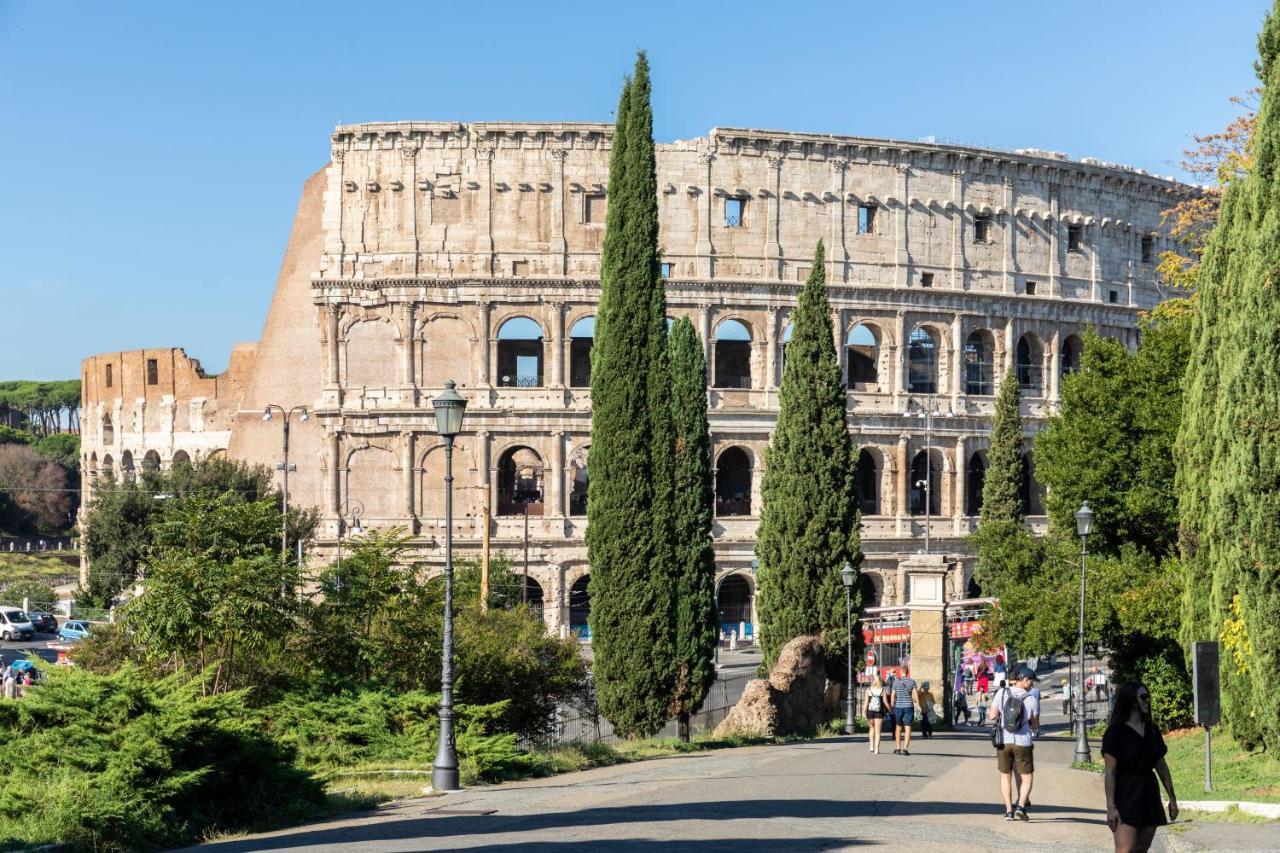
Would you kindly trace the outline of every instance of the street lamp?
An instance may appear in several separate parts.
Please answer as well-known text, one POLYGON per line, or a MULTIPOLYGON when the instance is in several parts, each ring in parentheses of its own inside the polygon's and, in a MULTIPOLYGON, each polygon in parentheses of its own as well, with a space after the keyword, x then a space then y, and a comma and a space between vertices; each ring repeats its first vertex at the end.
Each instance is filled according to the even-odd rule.
POLYGON ((1085 636, 1086 568, 1087 538, 1093 529, 1095 515, 1087 501, 1083 501, 1080 509, 1074 514, 1076 522, 1077 532, 1081 541, 1081 567, 1079 621, 1079 652, 1078 683, 1075 694, 1077 736, 1073 762, 1091 762, 1090 748, 1087 740, 1085 706, 1084 702, 1085 636))
MULTIPOLYGON (((950 410, 942 413, 936 409, 935 396, 931 394, 926 396, 926 403, 921 406, 923 410, 916 415, 925 420, 925 447, 926 465, 925 478, 914 483, 917 488, 921 488, 924 495, 925 513, 925 543, 924 554, 930 553, 931 547, 931 532, 932 476, 931 461, 933 419, 935 415, 945 414, 945 417, 954 417, 954 413, 950 410)), ((904 416, 911 416, 910 407, 911 399, 908 397, 908 404, 904 416)))
POLYGON ((283 418, 283 461, 277 464, 277 470, 282 471, 282 516, 281 543, 282 563, 288 560, 287 524, 288 476, 291 470, 296 470, 296 465, 291 466, 288 460, 289 450, 290 422, 292 416, 296 413, 300 415, 300 421, 306 422, 309 418, 306 406, 296 406, 287 410, 278 404, 270 403, 265 408, 261 419, 265 422, 273 419, 272 410, 278 410, 283 418))
POLYGON ((442 662, 442 691, 439 713, 440 726, 437 755, 433 766, 432 787, 438 791, 460 791, 458 762, 453 727, 453 668, 452 664, 453 620, 452 584, 453 580, 452 553, 452 457, 454 440, 461 430, 467 401, 456 392, 454 380, 445 381, 445 390, 432 401, 435 413, 438 433, 445 443, 445 508, 446 516, 445 545, 445 602, 442 662))
POLYGON ((855 732, 854 706, 853 658, 852 635, 852 613, 851 604, 852 590, 857 580, 857 572, 850 564, 846 562, 841 572, 841 577, 846 593, 846 614, 847 644, 846 648, 847 666, 846 716, 845 733, 852 736, 855 732))
POLYGON ((337 524, 337 535, 336 586, 341 589, 341 544, 345 520, 349 513, 352 517, 352 532, 357 536, 363 534, 363 529, 360 520, 364 512, 363 504, 359 500, 351 499, 343 502, 340 508, 337 524))

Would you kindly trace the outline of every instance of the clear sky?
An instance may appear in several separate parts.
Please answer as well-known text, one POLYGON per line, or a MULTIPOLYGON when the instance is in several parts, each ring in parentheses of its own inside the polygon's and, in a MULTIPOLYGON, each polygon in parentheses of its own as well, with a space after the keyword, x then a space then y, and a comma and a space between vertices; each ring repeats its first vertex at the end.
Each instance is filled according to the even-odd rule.
POLYGON ((182 345, 212 372, 225 368, 232 342, 258 339, 303 180, 327 161, 330 133, 336 123, 378 120, 611 120, 619 86, 639 47, 648 49, 653 69, 656 134, 660 141, 701 136, 717 125, 961 142, 1003 148, 1042 147, 1172 174, 1192 134, 1221 129, 1235 113, 1228 99, 1254 85, 1255 37, 1269 4, 1263 0, 1138 0, 970 3, 953 0, 818 3, 694 2, 276 2, 76 2, 0 0, 0 378, 75 378, 82 356, 112 350, 182 345))

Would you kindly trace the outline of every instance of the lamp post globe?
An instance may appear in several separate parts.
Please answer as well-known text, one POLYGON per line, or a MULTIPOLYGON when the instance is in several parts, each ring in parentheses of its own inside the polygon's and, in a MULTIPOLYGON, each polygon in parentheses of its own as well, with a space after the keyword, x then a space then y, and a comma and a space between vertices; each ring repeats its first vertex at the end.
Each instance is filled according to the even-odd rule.
POLYGON ((439 714, 440 726, 437 752, 432 773, 432 788, 437 791, 455 791, 460 789, 459 770, 454 733, 453 686, 453 617, 452 594, 453 569, 452 564, 452 457, 454 440, 461 431, 467 401, 457 393, 454 382, 450 380, 445 383, 445 390, 432 401, 437 423, 437 431, 445 443, 445 594, 442 663, 441 700, 439 714))
POLYGON ((846 713, 845 734, 850 735, 855 734, 854 703, 853 653, 852 640, 852 613, 851 602, 852 590, 857 580, 857 570, 847 561, 841 571, 841 579, 846 592, 846 633, 847 682, 846 691, 846 713))
POLYGON ((1091 754, 1087 736, 1087 723, 1085 709, 1085 631, 1087 538, 1093 531, 1095 516, 1087 501, 1083 501, 1081 507, 1074 515, 1081 545, 1080 589, 1078 635, 1078 682, 1074 691, 1076 714, 1076 742, 1073 758, 1074 763, 1091 762, 1091 754))

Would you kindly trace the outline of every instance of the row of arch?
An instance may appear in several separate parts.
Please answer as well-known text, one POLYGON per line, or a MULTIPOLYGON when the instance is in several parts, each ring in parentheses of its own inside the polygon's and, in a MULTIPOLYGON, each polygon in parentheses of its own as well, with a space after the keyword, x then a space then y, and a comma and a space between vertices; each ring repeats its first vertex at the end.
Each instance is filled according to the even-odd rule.
MULTIPOLYGON (((128 449, 120 453, 119 468, 121 476, 128 478, 134 477, 139 467, 144 472, 159 472, 162 467, 162 461, 158 452, 154 450, 146 451, 139 462, 135 462, 134 454, 128 449)), ((114 475, 116 470, 116 461, 111 453, 104 453, 100 461, 96 451, 89 454, 85 462, 90 477, 114 475)), ((193 461, 187 451, 179 450, 174 452, 169 462, 169 466, 188 465, 193 461)))
MULTIPOLYGON (((535 320, 519 316, 507 319, 497 330, 499 386, 538 387, 544 384, 543 329, 535 320)), ((714 365, 711 386, 722 389, 745 389, 753 387, 751 348, 752 334, 746 323, 729 317, 718 323, 713 332, 714 365)), ((880 382, 883 333, 874 323, 864 322, 855 325, 846 336, 846 385, 852 391, 876 390, 880 382)), ((938 330, 930 324, 918 324, 910 332, 907 343, 907 392, 915 394, 938 393, 941 340, 938 330)), ((977 329, 968 334, 962 352, 963 390, 967 395, 993 395, 996 388, 996 338, 989 329, 977 329)), ((1018 339, 1013 363, 1021 389, 1031 397, 1045 394, 1044 367, 1045 345, 1039 336, 1029 331, 1018 339)), ((595 317, 583 317, 571 327, 569 335, 570 353, 569 378, 571 387, 589 387, 595 317)), ((1057 368, 1062 375, 1080 370, 1084 341, 1075 334, 1063 338, 1057 368)), ((792 335, 793 326, 789 322, 782 332, 782 358, 792 335)))
MULTIPOLYGON (((754 592, 751 582, 740 573, 732 573, 722 577, 716 587, 716 600, 720 623, 723 630, 741 630, 740 626, 751 626, 754 618, 754 592)), ((567 596, 569 631, 580 637, 590 637, 589 619, 591 608, 589 585, 590 577, 589 573, 580 576, 570 587, 567 596)), ((544 608, 544 594, 542 586, 531 576, 526 582, 526 600, 538 613, 544 608)))

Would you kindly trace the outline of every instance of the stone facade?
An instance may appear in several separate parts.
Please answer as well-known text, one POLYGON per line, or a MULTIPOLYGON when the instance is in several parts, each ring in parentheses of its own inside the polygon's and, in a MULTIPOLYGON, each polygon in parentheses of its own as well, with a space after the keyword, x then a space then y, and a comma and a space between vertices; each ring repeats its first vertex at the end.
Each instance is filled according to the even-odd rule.
MULTIPOLYGON (((1163 298, 1153 265, 1168 243, 1159 215, 1185 187, 1135 170, 1038 151, 1011 153, 936 144, 717 128, 704 138, 658 145, 659 211, 669 314, 690 317, 708 345, 710 418, 717 469, 716 553, 720 576, 749 591, 764 452, 775 419, 789 317, 819 239, 825 240, 836 343, 849 381, 850 426, 862 454, 865 551, 878 596, 884 604, 903 604, 907 591, 897 563, 924 545, 927 502, 931 550, 957 556, 947 595, 963 595, 970 569, 960 538, 971 531, 996 389, 1010 369, 1023 381, 1030 435, 1057 406, 1061 373, 1075 367, 1086 328, 1135 344, 1138 314, 1163 298)), ((314 418, 293 428, 291 498, 322 509, 321 552, 332 551, 341 521, 359 511, 363 527, 402 525, 413 534, 423 564, 439 565, 443 540, 443 457, 429 401, 452 378, 470 404, 455 455, 455 544, 465 553, 479 550, 487 498, 493 547, 520 559, 528 510, 531 576, 541 588, 548 625, 558 630, 584 621, 572 590, 588 573, 583 533, 590 422, 589 353, 606 208, 611 124, 401 123, 340 126, 332 137, 332 162, 307 182, 264 334, 245 379, 227 446, 233 456, 273 465, 279 459, 280 423, 260 420, 265 404, 308 405, 314 418)), ((86 406, 113 406, 101 386, 85 384, 86 406)), ((103 451, 86 432, 86 455, 103 451)), ((101 356, 86 361, 86 374, 101 369, 101 356)), ((177 437, 142 432, 162 444, 177 437)))

